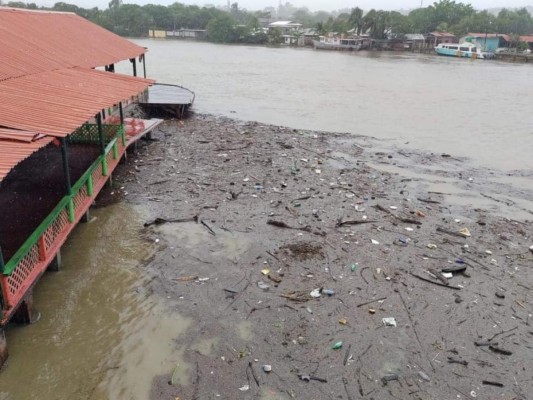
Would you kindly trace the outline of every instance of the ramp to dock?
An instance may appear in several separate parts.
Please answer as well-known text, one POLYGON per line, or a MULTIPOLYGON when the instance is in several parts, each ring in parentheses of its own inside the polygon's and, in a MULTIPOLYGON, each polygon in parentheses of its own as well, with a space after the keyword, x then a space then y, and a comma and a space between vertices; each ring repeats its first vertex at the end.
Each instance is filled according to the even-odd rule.
POLYGON ((195 93, 188 89, 178 85, 164 84, 157 83, 149 87, 147 96, 143 100, 139 101, 139 106, 150 116, 170 116, 179 118, 183 118, 193 103, 195 98, 195 93))

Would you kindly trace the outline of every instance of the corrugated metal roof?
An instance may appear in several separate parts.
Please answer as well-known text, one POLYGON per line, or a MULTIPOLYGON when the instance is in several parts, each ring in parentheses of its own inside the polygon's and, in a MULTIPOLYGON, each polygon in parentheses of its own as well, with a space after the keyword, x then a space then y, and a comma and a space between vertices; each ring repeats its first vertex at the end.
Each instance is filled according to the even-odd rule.
POLYGON ((0 126, 41 133, 52 136, 63 137, 67 136, 101 110, 112 106, 121 101, 129 99, 149 86, 155 81, 107 72, 80 68, 73 68, 45 72, 0 82, 0 126))
POLYGON ((0 81, 11 78, 52 70, 77 66, 92 68, 112 64, 122 60, 133 58, 145 53, 145 49, 73 13, 26 10, 0 7, 0 81))
MULTIPOLYGON (((55 138, 47 136, 41 136, 41 137, 28 142, 13 140, 0 139, 0 182, 4 179, 7 174, 19 163, 38 150, 52 142, 55 138)), ((20 132, 12 132, 17 136, 20 132)), ((7 129, 1 129, 6 133, 7 129)))
POLYGON ((445 32, 431 32, 430 35, 437 37, 454 37, 456 36, 451 33, 445 32))
POLYGON ((520 36, 520 40, 524 42, 531 43, 533 43, 533 35, 522 35, 524 36, 520 36))
POLYGON ((8 140, 24 142, 31 142, 39 138, 41 135, 35 132, 28 131, 16 130, 8 128, 4 128, 0 127, 0 140, 8 140))
POLYGON ((508 41, 510 40, 510 36, 506 34, 490 33, 468 33, 467 36, 469 36, 482 39, 486 37, 487 38, 495 38, 500 37, 508 41))

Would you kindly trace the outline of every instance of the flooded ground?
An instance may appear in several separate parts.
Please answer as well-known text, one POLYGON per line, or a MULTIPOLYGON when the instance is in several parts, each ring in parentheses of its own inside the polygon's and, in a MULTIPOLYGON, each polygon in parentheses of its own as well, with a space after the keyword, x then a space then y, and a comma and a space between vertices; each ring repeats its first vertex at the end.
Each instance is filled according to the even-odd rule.
POLYGON ((161 246, 146 269, 154 274, 153 291, 167 298, 168 304, 193 321, 184 335, 176 340, 189 367, 188 384, 172 384, 173 371, 155 377, 150 399, 180 398, 219 399, 361 398, 426 400, 450 396, 460 399, 489 398, 525 399, 533 388, 525 372, 531 367, 530 325, 533 253, 529 250, 533 240, 531 189, 513 187, 525 177, 517 173, 508 184, 504 174, 476 167, 464 158, 397 149, 371 138, 305 131, 201 115, 185 122, 168 122, 155 137, 157 141, 144 148, 119 182, 126 187, 129 203, 147 205, 147 222, 158 222, 146 228, 146 235, 161 246), (463 270, 444 280, 441 269, 463 270), (394 318, 395 326, 385 326, 382 318, 394 318))
POLYGON ((516 172, 512 176, 477 167, 464 158, 395 148, 370 137, 305 131, 196 114, 187 121, 168 121, 115 172, 113 189, 105 189, 98 202, 110 205, 93 210, 93 221, 79 226, 64 248, 64 267, 59 273, 47 273, 35 289, 35 301, 43 316, 37 324, 22 327, 10 326, 7 335, 11 359, 0 377, 0 400, 73 398, 91 400, 118 399, 236 399, 355 398, 431 400, 437 398, 511 398, 525 400, 533 388, 527 371, 533 369, 530 327, 533 253, 532 190, 520 185, 528 172, 516 172), (456 271, 445 281, 440 272, 445 267, 456 271), (394 326, 384 325, 383 318, 394 318, 394 326))

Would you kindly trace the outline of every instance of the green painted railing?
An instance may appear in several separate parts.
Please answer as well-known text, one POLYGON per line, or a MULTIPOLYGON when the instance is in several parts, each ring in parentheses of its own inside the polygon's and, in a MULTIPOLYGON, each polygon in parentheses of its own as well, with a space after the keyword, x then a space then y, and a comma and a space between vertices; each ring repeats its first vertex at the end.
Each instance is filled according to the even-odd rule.
MULTIPOLYGON (((108 175, 108 162, 119 158, 119 142, 122 148, 126 148, 126 139, 124 127, 120 125, 104 125, 106 133, 113 132, 113 138, 106 138, 106 145, 103 153, 91 165, 72 187, 71 195, 64 196, 52 211, 41 223, 27 239, 18 250, 0 270, 2 290, 0 294, 0 321, 4 318, 5 306, 11 307, 19 301, 26 294, 19 291, 18 286, 22 284, 21 278, 23 281, 30 276, 25 269, 35 258, 37 252, 41 261, 48 260, 48 251, 56 251, 60 238, 66 239, 65 227, 76 222, 76 212, 79 212, 78 206, 82 206, 84 202, 94 196, 94 185, 103 183, 98 177, 104 177, 108 175), (24 278, 16 274, 21 273, 26 274, 24 278)), ((74 136, 70 141, 74 143, 81 143, 74 136)), ((83 143, 97 144, 87 141, 83 143)), ((24 287, 30 287, 33 282, 24 287)))
POLYGON ((105 149, 105 154, 100 155, 72 187, 72 195, 63 197, 52 211, 41 223, 5 265, 3 271, 0 271, 4 276, 9 276, 33 246, 37 243, 39 239, 58 217, 62 211, 66 208, 68 213, 70 222, 74 222, 75 216, 75 211, 73 203, 73 199, 79 192, 84 185, 86 185, 88 193, 91 197, 93 193, 93 186, 92 175, 95 169, 100 165, 102 165, 105 177, 107 174, 107 155, 116 148, 116 144, 119 139, 125 144, 125 132, 123 126, 119 125, 113 125, 115 133, 115 137, 109 141, 105 149))
MULTIPOLYGON (((75 131, 67 138, 70 143, 93 144, 98 144, 100 140, 99 136, 98 125, 96 124, 87 124, 89 123, 83 125, 75 131)), ((108 145, 107 144, 116 137, 118 136, 121 126, 122 125, 102 125, 103 130, 104 144, 108 145)))

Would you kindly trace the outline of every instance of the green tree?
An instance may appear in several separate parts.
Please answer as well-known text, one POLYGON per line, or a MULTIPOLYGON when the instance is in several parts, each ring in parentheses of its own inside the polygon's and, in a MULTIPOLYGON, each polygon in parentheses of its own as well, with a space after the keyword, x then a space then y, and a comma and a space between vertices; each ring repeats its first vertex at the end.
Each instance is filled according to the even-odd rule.
POLYGON ((348 21, 353 29, 355 29, 355 33, 360 36, 363 31, 364 26, 364 22, 363 11, 361 8, 357 7, 352 9, 349 17, 348 21))
POLYGON ((365 31, 368 31, 371 38, 380 40, 387 38, 387 35, 390 31, 390 12, 380 10, 378 11, 371 9, 364 18, 364 23, 365 31))
POLYGON ((207 28, 209 40, 218 43, 228 43, 236 41, 236 33, 235 29, 236 21, 228 14, 223 14, 209 21, 207 28))
POLYGON ((278 28, 274 28, 269 31, 268 38, 268 42, 272 44, 279 44, 283 43, 283 38, 281 30, 278 28))

